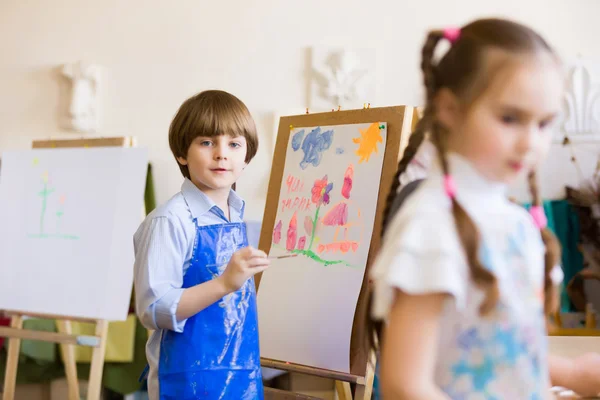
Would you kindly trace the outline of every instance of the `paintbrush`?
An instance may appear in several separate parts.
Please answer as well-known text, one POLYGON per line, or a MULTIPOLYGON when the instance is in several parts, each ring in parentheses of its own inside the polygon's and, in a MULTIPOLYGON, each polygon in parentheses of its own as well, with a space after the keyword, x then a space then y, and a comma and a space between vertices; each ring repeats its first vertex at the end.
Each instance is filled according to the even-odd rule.
POLYGON ((299 255, 297 254, 287 254, 289 255, 275 256, 270 256, 267 258, 272 259, 281 259, 293 257, 297 257, 299 255))

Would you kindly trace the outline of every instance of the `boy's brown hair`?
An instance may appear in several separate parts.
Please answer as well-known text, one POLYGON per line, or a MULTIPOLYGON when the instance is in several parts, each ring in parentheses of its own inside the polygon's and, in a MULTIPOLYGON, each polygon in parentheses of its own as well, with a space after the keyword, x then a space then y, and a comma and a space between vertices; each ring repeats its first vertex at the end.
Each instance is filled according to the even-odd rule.
MULTIPOLYGON (((244 103, 232 94, 218 90, 208 90, 199 93, 188 99, 181 105, 170 126, 169 133, 169 142, 170 148, 175 158, 181 157, 186 158, 190 146, 197 137, 213 137, 221 135, 229 135, 233 137, 241 136, 245 137, 247 144, 247 152, 245 162, 249 163, 256 154, 258 147, 258 138, 255 123, 248 109, 244 103)), ((178 162, 179 167, 184 177, 190 178, 189 170, 187 165, 183 165, 178 162)))

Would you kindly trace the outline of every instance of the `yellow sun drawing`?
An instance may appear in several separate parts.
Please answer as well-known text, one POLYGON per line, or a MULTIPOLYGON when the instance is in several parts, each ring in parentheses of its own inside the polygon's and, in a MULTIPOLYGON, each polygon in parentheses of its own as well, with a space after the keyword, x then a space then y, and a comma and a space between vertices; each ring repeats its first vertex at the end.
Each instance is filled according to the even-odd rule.
POLYGON ((378 153, 377 146, 377 142, 383 143, 383 139, 381 135, 380 130, 379 123, 373 123, 365 130, 359 129, 361 137, 356 138, 352 138, 353 142, 359 144, 359 148, 354 152, 360 157, 359 162, 360 163, 364 161, 368 162, 370 157, 373 152, 378 153))

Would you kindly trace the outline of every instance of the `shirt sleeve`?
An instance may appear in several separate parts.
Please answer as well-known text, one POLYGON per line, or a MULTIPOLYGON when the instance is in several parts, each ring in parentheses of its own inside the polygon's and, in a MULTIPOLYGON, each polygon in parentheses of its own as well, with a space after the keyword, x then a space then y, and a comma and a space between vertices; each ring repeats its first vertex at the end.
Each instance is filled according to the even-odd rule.
POLYGON ((384 242, 371 271, 374 288, 371 313, 375 319, 385 319, 393 303, 395 290, 399 289, 408 294, 447 293, 453 297, 457 308, 463 308, 465 304, 466 287, 468 283, 468 271, 463 250, 458 238, 453 218, 450 212, 424 212, 410 215, 410 210, 402 210, 394 219, 385 235, 384 242))
POLYGON ((143 325, 149 329, 167 329, 179 332, 183 332, 186 320, 177 321, 176 312, 183 290, 183 268, 186 251, 185 236, 182 228, 177 226, 167 217, 160 216, 150 219, 144 223, 134 237, 135 262, 134 267, 134 280, 136 299, 136 310, 143 325))

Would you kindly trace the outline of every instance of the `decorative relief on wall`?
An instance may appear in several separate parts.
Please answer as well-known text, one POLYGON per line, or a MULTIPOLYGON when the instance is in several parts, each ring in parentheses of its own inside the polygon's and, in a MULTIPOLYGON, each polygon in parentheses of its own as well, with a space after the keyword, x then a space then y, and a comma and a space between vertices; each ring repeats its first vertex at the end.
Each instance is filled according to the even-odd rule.
POLYGON ((64 65, 61 72, 63 76, 69 79, 70 83, 70 95, 68 112, 69 114, 67 119, 69 128, 82 133, 88 133, 97 132, 99 124, 99 106, 98 95, 101 75, 100 66, 79 61, 74 63, 69 63, 64 65))
POLYGON ((567 87, 564 100, 564 114, 557 140, 562 142, 567 138, 571 141, 575 142, 582 141, 600 141, 600 83, 598 80, 600 77, 600 66, 584 60, 580 56, 576 61, 569 66, 567 77, 567 87))
POLYGON ((328 111, 339 108, 346 109, 362 108, 365 103, 370 102, 375 103, 375 81, 373 77, 376 65, 376 53, 373 49, 357 50, 342 48, 314 47, 311 52, 310 93, 307 106, 314 111, 328 111))

